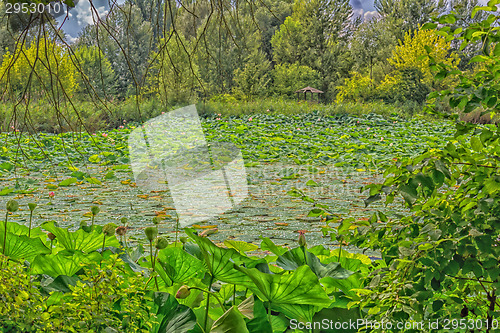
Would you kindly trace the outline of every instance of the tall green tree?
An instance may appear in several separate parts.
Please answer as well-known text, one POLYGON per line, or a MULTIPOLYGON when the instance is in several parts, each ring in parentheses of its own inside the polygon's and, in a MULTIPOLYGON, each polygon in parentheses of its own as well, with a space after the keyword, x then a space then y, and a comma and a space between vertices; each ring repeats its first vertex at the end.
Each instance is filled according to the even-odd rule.
POLYGON ((391 49, 396 45, 396 41, 394 37, 390 32, 386 21, 379 17, 364 21, 356 30, 350 43, 350 49, 355 59, 359 71, 363 71, 368 69, 370 80, 374 80, 373 73, 373 68, 380 63, 384 67, 389 67, 386 59, 391 56, 391 49))
POLYGON ((385 19, 390 26, 392 32, 396 38, 402 40, 408 31, 415 31, 419 26, 431 21, 432 16, 436 16, 444 12, 448 9, 447 0, 375 0, 374 3, 375 8, 380 15, 385 19))
POLYGON ((102 51, 95 46, 90 46, 82 45, 74 50, 77 62, 81 69, 81 72, 76 76, 78 85, 78 91, 80 95, 95 94, 102 98, 105 97, 110 97, 115 94, 116 78, 110 62, 105 56, 102 51))
POLYGON ((146 72, 150 65, 149 56, 156 46, 154 42, 153 31, 150 22, 144 21, 140 8, 129 3, 126 3, 114 10, 106 17, 97 24, 87 26, 80 35, 77 45, 93 46, 99 48, 110 62, 117 79, 116 86, 116 92, 118 96, 123 98, 132 94, 140 94, 146 80, 146 72))

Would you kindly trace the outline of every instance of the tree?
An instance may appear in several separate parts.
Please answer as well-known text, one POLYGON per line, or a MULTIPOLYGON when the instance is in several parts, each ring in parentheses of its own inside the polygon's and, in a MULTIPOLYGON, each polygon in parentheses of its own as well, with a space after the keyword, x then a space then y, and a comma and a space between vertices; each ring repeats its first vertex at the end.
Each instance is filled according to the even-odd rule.
POLYGON ((297 62, 301 65, 305 65, 322 72, 322 58, 327 52, 328 47, 333 46, 341 40, 347 38, 347 30, 350 26, 350 21, 352 14, 352 8, 349 4, 349 0, 315 0, 311 1, 297 0, 294 4, 292 16, 288 17, 276 33, 271 40, 274 54, 274 61, 277 63, 287 63, 291 64, 297 62))
POLYGON ((364 101, 371 97, 373 89, 372 80, 368 77, 366 77, 357 72, 352 72, 350 78, 345 79, 344 84, 336 87, 338 91, 336 98, 336 103, 341 103, 347 101, 363 102, 364 101))
POLYGON ((237 69, 234 73, 236 85, 234 89, 235 92, 244 94, 248 98, 255 96, 263 96, 267 94, 267 90, 270 80, 269 72, 271 68, 271 64, 263 52, 257 50, 249 55, 245 62, 243 69, 237 69))
POLYGON ((0 68, 0 81, 3 88, 2 93, 13 93, 18 96, 24 95, 26 92, 30 98, 45 98, 50 100, 55 104, 72 96, 77 88, 76 75, 77 71, 71 60, 67 49, 59 46, 54 40, 47 38, 42 38, 28 46, 25 44, 16 48, 13 53, 8 52, 4 55, 2 64, 0 68))
POLYGON ((194 60, 191 44, 180 35, 175 32, 171 31, 169 38, 161 39, 159 47, 159 52, 153 56, 156 60, 153 64, 148 80, 150 91, 157 94, 165 105, 179 103, 184 103, 188 102, 197 96, 197 90, 199 86, 198 77, 198 69, 194 60))
POLYGON ((262 40, 262 49, 268 60, 273 60, 273 51, 271 41, 276 32, 285 21, 292 13, 293 0, 263 0, 265 6, 260 6, 255 10, 255 14, 254 16, 261 32, 262 40))
POLYGON ((95 92, 100 98, 112 95, 116 92, 114 88, 116 84, 115 75, 110 62, 104 55, 102 51, 95 46, 90 46, 82 45, 74 50, 77 61, 81 67, 81 74, 76 76, 79 89, 79 93, 83 95, 93 95, 95 92))
POLYGON ((282 64, 275 66, 273 72, 274 82, 273 86, 276 93, 292 97, 295 92, 296 91, 307 86, 317 87, 320 83, 320 76, 318 72, 307 66, 303 66, 295 63, 293 64, 282 64))
POLYGON ((386 62, 386 60, 390 55, 392 47, 396 44, 396 40, 389 31, 388 26, 386 21, 380 18, 373 18, 373 19, 365 21, 357 28, 351 41, 350 42, 350 48, 352 53, 356 60, 359 69, 369 68, 369 77, 373 82, 373 67, 378 62, 386 62))
POLYGON ((392 57, 388 59, 389 63, 397 69, 412 68, 418 68, 423 75, 423 80, 427 85, 432 86, 434 82, 433 76, 430 65, 431 59, 425 56, 429 55, 437 62, 441 62, 456 68, 460 60, 458 56, 454 51, 450 53, 451 43, 441 36, 434 30, 424 30, 420 27, 414 32, 407 31, 403 41, 399 40, 399 45, 392 51, 392 57))
POLYGON ((117 79, 116 92, 118 96, 124 98, 131 94, 140 95, 146 80, 146 71, 150 65, 149 56, 156 46, 154 41, 152 28, 150 23, 143 20, 140 8, 129 3, 125 3, 110 13, 102 20, 96 24, 87 26, 80 35, 77 46, 81 45, 92 46, 99 48, 110 62, 117 79))
POLYGON ((415 31, 420 26, 431 21, 432 17, 441 14, 447 10, 447 0, 374 0, 374 6, 377 11, 387 22, 391 28, 391 31, 396 39, 403 39, 406 33, 415 31))

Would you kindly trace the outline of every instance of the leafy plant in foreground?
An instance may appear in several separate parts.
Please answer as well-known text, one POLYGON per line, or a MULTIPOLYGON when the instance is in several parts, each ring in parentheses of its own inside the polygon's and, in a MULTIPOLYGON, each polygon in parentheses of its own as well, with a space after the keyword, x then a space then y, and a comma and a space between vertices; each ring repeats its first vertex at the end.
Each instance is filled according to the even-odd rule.
MULTIPOLYGON (((368 309, 368 314, 378 320, 391 320, 440 321, 439 331, 448 320, 457 320, 461 327, 447 326, 453 329, 482 330, 486 332, 495 331, 498 326, 497 318, 500 305, 500 269, 499 265, 500 249, 498 237, 500 226, 500 130, 497 124, 482 126, 457 122, 455 136, 443 148, 431 150, 415 158, 404 160, 386 170, 384 183, 365 187, 370 193, 367 203, 384 198, 386 203, 392 202, 397 194, 401 194, 413 215, 396 220, 386 220, 368 227, 358 227, 351 240, 354 245, 362 247, 368 246, 381 252, 388 267, 372 273, 370 289, 360 292, 365 296, 362 301, 353 303, 368 309)), ((449 96, 450 106, 468 113, 480 108, 494 115, 500 110, 498 76, 500 68, 500 30, 495 23, 499 18, 497 5, 500 1, 493 0, 485 7, 476 8, 473 12, 485 11, 489 14, 482 22, 471 24, 466 30, 449 28, 460 18, 456 12, 439 17, 439 23, 444 25, 439 32, 449 40, 456 39, 462 42, 462 48, 475 43, 481 43, 483 53, 474 57, 471 61, 481 63, 480 69, 472 75, 460 72, 441 63, 432 65, 438 70, 436 77, 442 79, 451 75, 458 75, 460 82, 456 88, 431 95, 430 99, 449 96)), ((435 28, 437 24, 427 24, 428 28, 435 28)))

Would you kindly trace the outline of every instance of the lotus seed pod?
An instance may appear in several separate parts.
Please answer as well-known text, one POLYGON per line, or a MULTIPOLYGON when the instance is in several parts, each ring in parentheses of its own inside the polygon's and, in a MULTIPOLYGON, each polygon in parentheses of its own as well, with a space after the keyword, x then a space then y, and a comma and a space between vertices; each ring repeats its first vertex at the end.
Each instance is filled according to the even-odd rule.
POLYGON ((34 209, 38 206, 37 205, 36 203, 28 203, 28 206, 31 212, 35 210, 34 209))
POLYGON ((120 221, 124 226, 128 221, 127 217, 122 217, 120 221))
POLYGON ((175 296, 175 297, 179 299, 183 299, 187 298, 190 294, 190 290, 188 286, 186 285, 184 285, 180 287, 175 296))
POLYGON ((166 248, 168 245, 168 240, 164 237, 161 237, 157 238, 155 247, 159 250, 166 248))
POLYGON ((221 290, 222 286, 220 283, 216 282, 211 285, 211 289, 215 292, 219 292, 221 290))
POLYGON ((103 228, 103 233, 107 236, 113 236, 115 233, 116 225, 113 223, 107 223, 103 228))
POLYGON ((184 244, 187 243, 188 239, 187 237, 180 237, 180 241, 184 244))
POLYGON ((85 221, 81 221, 80 224, 80 228, 83 228, 88 226, 87 222, 85 221))
POLYGON ((12 212, 14 212, 18 210, 19 206, 18 202, 14 200, 9 200, 6 205, 6 207, 7 211, 12 212))
POLYGON ((47 235, 50 240, 53 241, 56 237, 54 234, 49 232, 47 235))
POLYGON ((116 234, 118 234, 120 236, 124 236, 126 233, 127 228, 123 226, 120 226, 116 228, 116 234))
POLYGON ((91 210, 92 215, 96 215, 100 212, 100 208, 97 206, 93 206, 92 205, 91 210))
POLYGON ((153 218, 153 223, 156 225, 160 224, 161 220, 162 221, 161 217, 157 216, 153 218))
POLYGON ((147 239, 151 242, 155 239, 158 234, 156 227, 147 227, 145 230, 145 232, 147 239))

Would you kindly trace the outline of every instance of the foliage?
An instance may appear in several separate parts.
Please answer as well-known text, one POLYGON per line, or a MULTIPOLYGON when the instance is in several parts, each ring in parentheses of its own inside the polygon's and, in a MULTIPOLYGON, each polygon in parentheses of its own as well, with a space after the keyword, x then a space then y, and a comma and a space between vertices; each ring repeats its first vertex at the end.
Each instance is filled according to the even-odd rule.
MULTIPOLYGON (((383 215, 373 216, 374 221, 380 220, 382 224, 357 228, 350 240, 358 246, 369 246, 380 251, 389 268, 372 275, 371 290, 363 292, 366 296, 361 302, 352 303, 369 309, 369 314, 378 319, 392 320, 397 319, 422 321, 452 319, 457 319, 460 324, 480 321, 483 330, 487 332, 495 331, 495 322, 498 309, 498 291, 500 271, 498 267, 498 217, 500 213, 500 180, 498 174, 500 133, 497 125, 482 126, 457 122, 455 137, 439 149, 433 149, 415 158, 404 160, 386 170, 384 184, 366 186, 364 190, 370 190, 367 204, 385 197, 386 204, 400 194, 413 213, 409 216, 395 220, 389 220, 383 215)), ((438 80, 458 73, 461 82, 456 88, 432 94, 431 98, 450 96, 449 102, 451 107, 457 107, 467 113, 479 107, 484 108, 485 112, 498 113, 498 80, 494 74, 499 68, 499 49, 494 44, 499 41, 498 28, 493 26, 497 16, 499 1, 490 1, 488 6, 475 10, 493 12, 483 22, 471 24, 463 33, 448 28, 457 20, 456 14, 448 14, 439 18, 439 22, 445 26, 439 30, 449 40, 456 34, 462 43, 462 47, 481 40, 484 52, 471 60, 487 63, 483 71, 472 76, 467 72, 457 72, 453 65, 445 62, 436 64, 438 80)), ((429 24, 428 28, 434 28, 437 24, 429 24)), ((475 327, 466 326, 471 332, 475 327)))
POLYGON ((339 103, 346 101, 362 102, 368 99, 372 95, 373 89, 373 84, 372 80, 368 77, 363 77, 360 73, 356 72, 351 72, 352 77, 344 80, 344 85, 337 87, 338 92, 336 98, 336 102, 339 103))
POLYGON ((350 43, 350 50, 356 60, 357 66, 360 70, 365 70, 368 64, 369 67, 370 79, 378 81, 373 74, 373 69, 375 65, 385 63, 387 68, 386 59, 390 57, 392 50, 396 43, 395 39, 391 34, 387 22, 380 18, 372 18, 371 20, 367 20, 357 27, 357 28, 350 43))
POLYGON ((96 94, 102 98, 106 96, 109 98, 110 96, 115 94, 114 88, 116 80, 110 61, 105 56, 101 50, 95 46, 90 46, 82 45, 75 50, 76 61, 81 67, 81 74, 76 76, 79 89, 79 94, 84 95, 91 95, 96 94))
POLYGON ((430 65, 431 59, 436 62, 444 63, 456 68, 459 61, 458 55, 454 52, 450 52, 450 45, 452 44, 434 30, 423 30, 420 26, 414 33, 408 32, 405 34, 404 39, 399 41, 399 45, 392 51, 392 57, 387 60, 397 69, 402 69, 415 68, 419 69, 423 76, 423 81, 427 86, 432 86, 434 81, 430 65), (426 57, 427 54, 431 57, 426 57))
MULTIPOLYGON (((50 242, 51 254, 39 254, 30 264, 31 270, 11 261, 8 257, 0 256, 1 271, 0 288, 0 308, 4 314, 0 319, 0 327, 13 332, 24 331, 81 331, 96 332, 114 329, 125 332, 154 332, 189 331, 197 325, 205 331, 215 332, 223 327, 240 332, 261 332, 270 328, 282 333, 287 327, 286 321, 301 313, 300 320, 309 320, 323 309, 345 309, 345 302, 338 299, 352 297, 351 285, 336 281, 352 278, 358 288, 363 285, 361 273, 373 269, 369 258, 360 254, 351 260, 319 246, 308 249, 304 238, 299 248, 289 250, 275 245, 268 239, 264 239, 260 248, 277 251, 271 262, 281 269, 272 268, 266 259, 249 256, 244 252, 256 248, 244 248, 234 242, 231 249, 223 248, 187 229, 186 232, 194 242, 181 245, 175 243, 148 255, 139 249, 129 249, 120 244, 119 248, 106 246, 99 253, 88 246, 85 252, 74 246, 68 251, 67 243, 86 244, 78 239, 93 241, 103 228, 98 226, 88 231, 83 227, 73 232, 59 228, 52 223, 41 226, 55 233, 55 240, 50 242), (350 271, 341 267, 349 262, 350 271)), ((343 312, 343 319, 359 318, 359 309, 353 308, 343 312)), ((8 238, 18 238, 26 227, 12 225, 17 234, 9 233, 8 238)), ((116 242, 116 238, 109 235, 105 238, 116 242)), ((42 236, 34 231, 35 239, 42 236)), ((28 245, 23 253, 31 252, 28 245)))
POLYGON ((424 83, 423 76, 419 68, 403 68, 386 75, 385 78, 377 88, 378 93, 381 98, 388 102, 392 102, 397 101, 401 102, 406 101, 412 101, 420 104, 424 103, 430 91, 430 87, 424 83))
POLYGON ((244 95, 247 99, 256 96, 264 96, 268 93, 267 89, 270 82, 269 72, 272 64, 266 58, 262 52, 256 51, 248 56, 248 58, 243 69, 237 69, 234 73, 236 85, 234 90, 244 95))
POLYGON ((0 68, 0 81, 3 87, 2 94, 7 94, 6 98, 11 98, 13 93, 16 96, 24 95, 28 88, 29 93, 27 97, 35 99, 45 99, 54 103, 71 98, 77 88, 76 75, 76 70, 70 58, 68 51, 49 38, 43 38, 30 45, 25 43, 17 47, 13 53, 8 52, 4 55, 2 64, 0 68))
POLYGON ((273 84, 275 92, 279 94, 291 97, 294 96, 295 91, 308 86, 317 87, 320 83, 319 73, 307 66, 303 66, 295 63, 290 65, 286 64, 278 65, 273 69, 274 84, 273 84))
POLYGON ((150 64, 148 60, 156 45, 152 35, 153 31, 152 25, 157 22, 152 22, 144 21, 140 6, 127 2, 121 6, 119 6, 97 24, 91 24, 84 28, 78 39, 77 46, 83 45, 97 47, 111 63, 111 66, 116 76, 116 84, 112 87, 116 89, 116 97, 123 98, 133 95, 139 95, 146 82, 147 69, 150 64))
POLYGON ((418 27, 432 20, 432 17, 443 13, 447 8, 447 1, 439 0, 374 0, 374 6, 378 13, 386 20, 390 27, 389 29, 396 39, 402 40, 407 32, 412 34, 418 27))
POLYGON ((190 44, 181 36, 172 32, 169 37, 160 41, 159 49, 159 53, 153 56, 158 60, 153 64, 149 79, 149 84, 152 92, 156 93, 164 105, 169 105, 177 103, 184 103, 193 99, 199 85, 197 74, 198 69, 194 62, 190 60, 193 56, 190 44))

